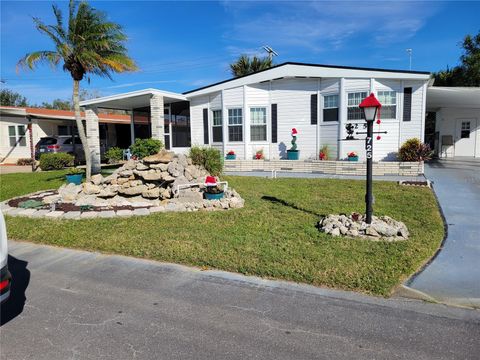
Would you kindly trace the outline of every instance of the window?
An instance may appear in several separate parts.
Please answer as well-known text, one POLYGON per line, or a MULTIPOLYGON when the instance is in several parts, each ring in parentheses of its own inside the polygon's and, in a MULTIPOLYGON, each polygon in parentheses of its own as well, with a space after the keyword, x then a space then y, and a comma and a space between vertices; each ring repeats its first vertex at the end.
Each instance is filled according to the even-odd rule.
POLYGON ((251 134, 251 141, 267 141, 267 128, 266 111, 266 107, 256 107, 254 108, 250 108, 250 112, 251 134))
POLYGON ((470 121, 463 121, 461 125, 461 138, 469 138, 470 136, 470 121))
POLYGON ((405 89, 404 87, 403 102, 403 121, 411 121, 412 96, 412 92, 413 88, 411 87, 406 87, 405 89))
POLYGON ((325 122, 334 121, 338 121, 338 95, 327 95, 325 96, 324 97, 323 118, 324 123, 325 122))
POLYGON ((243 141, 243 116, 241 108, 236 108, 232 109, 228 109, 228 133, 230 142, 239 142, 243 141))
POLYGON ((382 105, 381 110, 381 118, 384 119, 396 119, 396 92, 394 91, 378 91, 377 96, 377 97, 379 101, 382 105))
POLYGON ((213 110, 212 113, 213 120, 212 127, 213 142, 223 142, 222 118, 222 111, 220 110, 213 110))
POLYGON ((65 125, 59 125, 58 128, 58 135, 62 136, 66 135, 70 135, 70 127, 65 125))
POLYGON ((354 93, 349 93, 348 95, 347 112, 347 119, 350 120, 363 120, 364 116, 363 117, 363 112, 358 106, 361 102, 363 99, 367 97, 367 92, 356 92, 354 93))
POLYGON ((25 125, 20 125, 16 126, 8 126, 9 142, 10 146, 13 147, 18 146, 26 146, 26 139, 25 135, 26 133, 26 129, 25 125))

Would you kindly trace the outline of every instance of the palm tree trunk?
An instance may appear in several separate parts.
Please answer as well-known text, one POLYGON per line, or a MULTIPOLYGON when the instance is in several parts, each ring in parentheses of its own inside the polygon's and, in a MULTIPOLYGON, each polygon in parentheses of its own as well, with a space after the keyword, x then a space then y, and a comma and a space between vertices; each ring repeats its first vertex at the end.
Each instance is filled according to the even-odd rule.
POLYGON ((77 127, 79 135, 84 151, 86 163, 86 179, 89 180, 91 176, 92 162, 90 150, 85 132, 85 129, 81 117, 80 108, 79 101, 80 103, 79 94, 79 80, 73 80, 73 98, 75 117, 77 127))

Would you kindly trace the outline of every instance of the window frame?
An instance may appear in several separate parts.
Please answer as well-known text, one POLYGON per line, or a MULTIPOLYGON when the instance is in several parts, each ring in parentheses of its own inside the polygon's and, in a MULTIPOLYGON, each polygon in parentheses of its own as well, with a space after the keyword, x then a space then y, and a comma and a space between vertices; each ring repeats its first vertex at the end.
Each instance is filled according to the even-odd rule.
POLYGON ((261 106, 253 106, 249 107, 250 123, 250 143, 267 143, 268 141, 268 111, 267 106, 259 105, 261 106), (252 119, 252 110, 254 109, 263 109, 264 111, 264 120, 263 124, 253 124, 252 119), (264 127, 265 131, 265 138, 261 140, 253 140, 252 137, 252 129, 255 127, 264 127))
POLYGON ((394 90, 377 90, 376 93, 377 98, 380 102, 382 104, 382 108, 380 110, 380 117, 382 121, 385 120, 397 120, 398 114, 398 92, 394 90), (389 97, 389 99, 394 99, 394 103, 392 104, 386 104, 384 100, 382 99, 382 95, 379 94, 382 93, 393 93, 395 97, 389 97), (386 107, 395 107, 395 116, 393 117, 385 117, 384 115, 384 111, 386 107))
MULTIPOLYGON (((241 106, 232 106, 227 108, 227 129, 228 143, 243 143, 244 141, 244 137, 245 133, 244 128, 245 121, 244 120, 243 107, 241 106), (234 111, 232 110, 240 110, 241 116, 241 124, 231 124, 230 121, 230 111, 234 111), (230 129, 234 127, 236 127, 241 129, 241 140, 231 140, 230 135, 230 129)), ((239 115, 235 115, 236 118, 239 115)))
POLYGON ((368 96, 368 90, 360 90, 356 91, 353 91, 347 92, 346 97, 347 112, 346 116, 346 120, 349 121, 362 121, 364 120, 363 115, 363 111, 359 108, 359 104, 360 104, 362 100, 368 96), (360 96, 360 101, 356 104, 350 105, 349 96, 352 94, 365 94, 364 96, 360 96), (349 110, 350 108, 359 109, 355 112, 359 112, 361 114, 361 118, 360 119, 354 118, 356 119, 350 119, 349 116, 349 110))
POLYGON ((212 143, 217 144, 223 143, 223 112, 221 108, 213 108, 215 109, 211 109, 212 123, 211 121, 212 133, 212 143), (221 141, 216 141, 215 139, 214 132, 214 128, 220 128, 221 130, 221 141), (215 121, 215 113, 218 112, 220 113, 220 125, 217 124, 216 126, 215 121))
POLYGON ((339 114, 340 94, 338 93, 325 93, 327 94, 322 94, 322 123, 338 123, 339 121, 339 114), (337 109, 337 119, 335 120, 330 120, 326 121, 325 118, 325 110, 330 110, 333 109, 337 109), (325 103, 327 97, 333 97, 331 96, 336 96, 337 98, 337 102, 336 107, 326 106, 325 103))
POLYGON ((27 126, 22 124, 20 125, 8 125, 8 132, 9 146, 11 147, 15 147, 17 146, 22 147, 26 147, 27 145, 26 137, 27 133, 27 126), (14 131, 14 135, 10 135, 10 130, 12 127, 14 131), (12 139, 14 139, 14 145, 10 144, 12 139), (20 128, 22 128, 23 135, 20 135, 21 131, 20 130, 19 132, 20 128))

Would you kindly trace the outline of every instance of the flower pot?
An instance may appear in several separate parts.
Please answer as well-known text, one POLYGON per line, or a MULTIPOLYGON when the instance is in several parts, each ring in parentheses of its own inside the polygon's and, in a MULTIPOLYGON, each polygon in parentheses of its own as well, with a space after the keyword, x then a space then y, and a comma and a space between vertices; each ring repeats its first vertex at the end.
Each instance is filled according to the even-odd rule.
POLYGON ((235 160, 236 158, 236 154, 227 154, 226 157, 227 160, 235 160))
POLYGON ((287 159, 290 160, 299 160, 299 155, 300 151, 298 150, 287 150, 287 159))
POLYGON ((66 175, 67 184, 68 183, 72 183, 76 185, 80 185, 82 181, 83 175, 84 174, 76 174, 72 175, 66 175))
POLYGON ((219 200, 223 198, 224 197, 224 193, 222 190, 222 192, 214 194, 205 192, 204 195, 206 200, 219 200))
POLYGON ((351 156, 353 157, 348 157, 348 161, 351 161, 358 162, 358 158, 359 160, 358 156, 351 156))

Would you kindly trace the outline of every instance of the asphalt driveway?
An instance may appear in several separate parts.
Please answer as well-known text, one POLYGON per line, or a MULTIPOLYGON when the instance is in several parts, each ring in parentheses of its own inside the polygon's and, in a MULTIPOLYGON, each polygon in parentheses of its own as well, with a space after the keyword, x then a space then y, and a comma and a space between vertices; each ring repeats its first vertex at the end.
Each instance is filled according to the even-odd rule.
POLYGON ((439 301, 452 304, 480 307, 480 160, 455 158, 455 159, 439 161, 426 165, 425 172, 426 177, 434 182, 434 188, 448 224, 448 234, 442 250, 429 266, 407 285, 428 295, 439 301))
POLYGON ((337 291, 278 281, 271 281, 218 271, 205 271, 172 264, 29 244, 12 242, 10 264, 14 279, 11 302, 2 307, 2 325, 0 329, 1 359, 116 359, 408 359, 477 359, 480 352, 480 311, 464 309, 403 299, 382 299, 349 292, 337 291))

